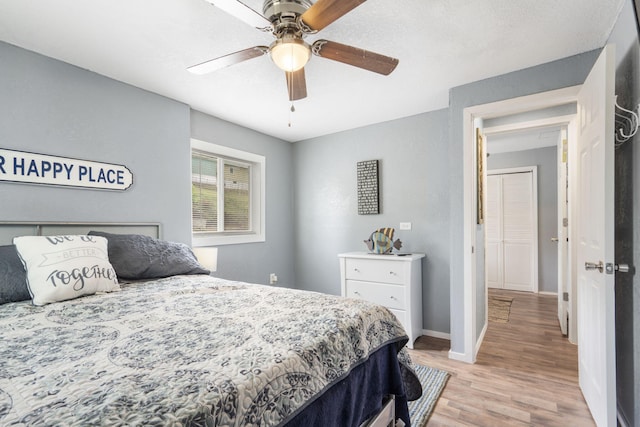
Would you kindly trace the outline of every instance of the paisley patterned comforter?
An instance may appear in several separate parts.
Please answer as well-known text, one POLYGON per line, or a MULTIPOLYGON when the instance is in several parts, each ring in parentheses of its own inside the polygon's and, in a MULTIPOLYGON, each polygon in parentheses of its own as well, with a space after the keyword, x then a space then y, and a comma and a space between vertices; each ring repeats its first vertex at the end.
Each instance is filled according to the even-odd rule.
POLYGON ((27 302, 0 305, 0 425, 45 425, 68 426, 103 425, 186 425, 209 426, 280 425, 362 362, 374 351, 392 342, 402 342, 405 333, 395 318, 385 309, 369 303, 321 294, 227 281, 207 276, 176 276, 165 279, 123 285, 121 291, 37 307, 27 302))

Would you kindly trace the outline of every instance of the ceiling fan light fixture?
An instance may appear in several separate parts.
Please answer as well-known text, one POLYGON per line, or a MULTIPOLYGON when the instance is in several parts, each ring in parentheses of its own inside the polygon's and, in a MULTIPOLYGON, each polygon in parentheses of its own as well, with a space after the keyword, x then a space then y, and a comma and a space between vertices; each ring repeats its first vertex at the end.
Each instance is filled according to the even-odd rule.
POLYGON ((301 39, 297 38, 284 38, 276 40, 271 46, 269 50, 272 61, 282 70, 288 72, 293 72, 305 67, 311 56, 311 50, 309 45, 301 39))

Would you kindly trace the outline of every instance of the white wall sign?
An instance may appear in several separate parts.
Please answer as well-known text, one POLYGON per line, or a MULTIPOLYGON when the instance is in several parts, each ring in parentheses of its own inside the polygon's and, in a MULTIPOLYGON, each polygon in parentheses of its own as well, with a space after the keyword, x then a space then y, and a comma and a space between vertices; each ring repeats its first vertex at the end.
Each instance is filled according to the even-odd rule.
POLYGON ((124 166, 70 158, 45 155, 4 149, 0 149, 0 181, 67 186, 74 187, 93 188, 117 190, 126 190, 133 184, 133 176, 130 170, 124 166))

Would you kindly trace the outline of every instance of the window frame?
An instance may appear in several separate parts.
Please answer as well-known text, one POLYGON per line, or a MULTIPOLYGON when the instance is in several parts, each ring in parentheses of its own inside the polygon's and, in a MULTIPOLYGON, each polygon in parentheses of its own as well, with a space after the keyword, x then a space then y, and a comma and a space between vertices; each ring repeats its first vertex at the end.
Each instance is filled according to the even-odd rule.
MULTIPOLYGON (((233 162, 237 162, 250 164, 250 213, 250 231, 225 231, 209 233, 193 232, 193 205, 190 210, 192 242, 193 247, 264 242, 266 238, 265 228, 266 206, 265 200, 266 188, 266 160, 264 156, 191 138, 190 163, 191 168, 194 151, 198 151, 233 162)), ((189 180, 190 190, 192 187, 192 179, 189 180)), ((218 211, 222 213, 223 209, 218 211)))

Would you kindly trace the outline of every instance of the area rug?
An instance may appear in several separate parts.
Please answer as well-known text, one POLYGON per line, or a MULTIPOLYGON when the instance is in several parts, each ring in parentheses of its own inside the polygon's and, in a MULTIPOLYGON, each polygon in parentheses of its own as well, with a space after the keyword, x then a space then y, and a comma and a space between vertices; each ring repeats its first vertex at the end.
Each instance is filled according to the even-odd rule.
POLYGON ((510 309, 513 300, 514 299, 510 297, 496 296, 489 296, 488 301, 488 320, 493 322, 506 323, 509 321, 510 309))
POLYGON ((408 403, 409 413, 412 426, 417 427, 427 426, 427 422, 438 399, 443 390, 450 375, 448 372, 426 366, 414 364, 414 368, 421 383, 423 390, 422 396, 417 400, 408 403))

